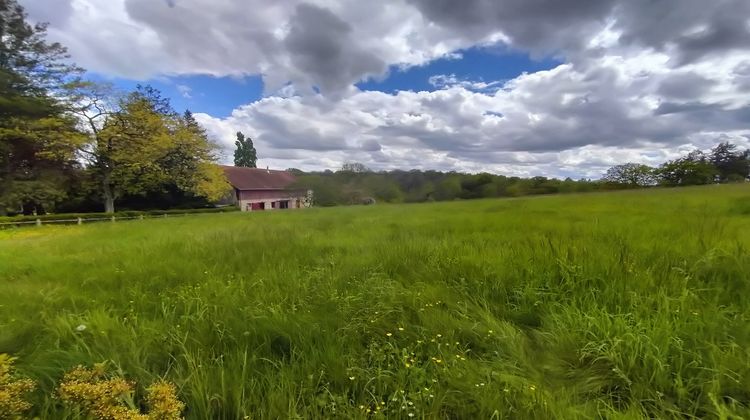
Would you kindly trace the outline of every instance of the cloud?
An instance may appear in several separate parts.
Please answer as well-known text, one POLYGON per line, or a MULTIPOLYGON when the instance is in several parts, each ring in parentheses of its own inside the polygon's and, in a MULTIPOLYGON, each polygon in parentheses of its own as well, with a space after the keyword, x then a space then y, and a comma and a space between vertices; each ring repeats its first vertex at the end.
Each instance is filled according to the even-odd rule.
POLYGON ((475 81, 467 80, 458 78, 455 74, 446 75, 442 74, 430 76, 427 83, 437 88, 442 89, 457 86, 461 86, 468 90, 477 91, 489 91, 498 89, 502 86, 502 81, 491 81, 493 82, 475 81))
POLYGON ((710 79, 694 73, 688 72, 672 74, 661 83, 657 92, 665 97, 682 99, 700 97, 710 90, 714 83, 710 79))
POLYGON ((55 28, 63 28, 67 26, 67 23, 73 14, 74 10, 71 2, 67 0, 51 2, 39 0, 28 0, 20 2, 30 17, 37 22, 46 22, 55 28))
POLYGON ((46 0, 22 0, 34 18, 53 21, 52 36, 64 42, 82 65, 94 71, 128 78, 143 79, 160 75, 185 74, 237 75, 262 74, 270 93, 292 81, 300 92, 318 88, 325 94, 343 95, 353 83, 371 76, 383 76, 391 65, 411 66, 423 64, 438 57, 456 57, 461 48, 498 43, 537 55, 553 54, 575 63, 630 48, 648 48, 669 54, 672 66, 681 66, 734 51, 750 51, 750 2, 743 0, 661 0, 465 0, 396 0, 388 2, 350 2, 338 0, 280 1, 196 0, 113 0, 105 2, 93 0, 59 0, 51 7, 46 0))
POLYGON ((46 0, 21 0, 35 20, 51 20, 50 36, 68 46, 76 61, 94 72, 134 79, 191 74, 222 76, 262 75, 267 97, 237 109, 224 120, 200 113, 196 117, 228 148, 236 130, 246 131, 256 139, 261 156, 270 165, 309 168, 335 168, 345 161, 361 161, 374 168, 429 168, 548 175, 593 174, 604 166, 628 160, 653 163, 693 147, 709 147, 714 140, 727 137, 747 145, 750 105, 750 2, 744 0, 395 0, 387 2, 357 2, 338 0, 246 0, 59 0, 51 7, 46 0), (387 77, 388 68, 424 65, 441 56, 461 60, 461 48, 491 46, 506 51, 523 51, 535 56, 553 55, 563 64, 551 70, 521 75, 511 80, 479 80, 456 74, 437 74, 429 78, 435 92, 362 92, 353 85, 362 79, 387 77))
POLYGON ((179 84, 175 86, 177 90, 183 98, 190 99, 192 98, 192 88, 186 85, 179 84))
MULTIPOLYGON (((551 70, 523 75, 503 83, 501 89, 479 92, 457 83, 433 92, 400 91, 394 94, 359 90, 335 101, 320 94, 284 98, 272 97, 236 109, 230 117, 222 119, 201 115, 200 120, 217 139, 231 146, 224 134, 240 130, 250 134, 256 142, 260 157, 271 165, 309 169, 337 168, 345 161, 358 161, 376 169, 413 168, 470 171, 488 171, 515 175, 578 176, 595 177, 612 165, 629 161, 657 164, 695 147, 705 148, 722 138, 730 138, 742 145, 749 145, 750 97, 742 102, 720 102, 721 92, 731 89, 732 79, 707 68, 694 68, 686 79, 703 81, 713 89, 694 89, 690 98, 683 94, 672 101, 663 100, 664 90, 671 94, 669 61, 656 54, 616 60, 602 58, 595 66, 579 68, 571 64, 563 64, 551 70)), ((686 82, 683 76, 675 84, 686 82)))
POLYGON ((705 57, 715 56, 733 51, 750 49, 750 2, 743 0, 720 0, 707 2, 700 0, 673 0, 669 1, 629 0, 620 3, 615 10, 616 28, 621 31, 621 41, 670 52, 674 65, 682 65, 694 62, 705 57))
POLYGON ((337 92, 341 80, 351 81, 360 79, 364 76, 382 74, 387 68, 387 64, 372 51, 354 42, 352 27, 329 10, 308 4, 302 4, 297 7, 290 21, 290 30, 282 42, 289 52, 292 65, 296 72, 292 79, 305 81, 309 85, 317 85, 325 92, 337 92))

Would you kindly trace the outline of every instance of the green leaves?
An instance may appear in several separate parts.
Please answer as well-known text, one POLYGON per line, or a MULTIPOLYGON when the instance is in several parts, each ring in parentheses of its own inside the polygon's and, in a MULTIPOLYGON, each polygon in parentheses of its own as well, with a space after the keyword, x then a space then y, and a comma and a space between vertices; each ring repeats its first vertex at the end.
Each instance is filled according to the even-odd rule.
POLYGON ((257 161, 257 153, 251 138, 245 137, 243 133, 237 131, 237 140, 235 141, 236 149, 234 153, 234 166, 255 168, 257 161))
POLYGON ((158 91, 150 87, 140 87, 137 91, 130 93, 118 102, 115 110, 105 115, 102 128, 93 134, 88 148, 94 157, 95 174, 101 186, 103 197, 116 199, 124 194, 140 194, 161 189, 166 185, 176 185, 179 189, 212 199, 220 199, 229 188, 220 169, 215 163, 217 146, 212 143, 189 111, 182 116, 175 113, 158 91))

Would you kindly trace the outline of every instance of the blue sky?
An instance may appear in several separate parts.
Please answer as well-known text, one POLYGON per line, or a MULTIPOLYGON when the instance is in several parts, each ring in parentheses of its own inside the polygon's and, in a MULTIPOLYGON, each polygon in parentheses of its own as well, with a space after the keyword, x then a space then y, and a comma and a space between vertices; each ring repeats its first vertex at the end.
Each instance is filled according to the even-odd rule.
POLYGON ((166 76, 142 81, 122 78, 110 78, 93 73, 89 76, 96 81, 108 81, 118 88, 126 91, 134 89, 138 84, 148 84, 160 90, 164 96, 169 97, 173 106, 179 113, 189 108, 193 113, 204 113, 224 117, 230 115, 233 109, 239 106, 253 102, 261 98, 263 93, 263 84, 261 76, 248 76, 243 78, 229 77, 217 77, 206 75, 184 75, 170 77, 166 76))
POLYGON ((429 78, 436 75, 454 75, 459 79, 464 80, 488 82, 510 80, 525 72, 530 73, 542 70, 546 70, 557 66, 560 62, 551 58, 535 60, 528 55, 520 52, 512 52, 502 48, 491 48, 486 47, 466 49, 456 52, 461 58, 441 58, 422 66, 413 66, 403 70, 396 66, 392 66, 387 77, 381 81, 371 79, 357 84, 360 89, 367 90, 376 90, 391 93, 399 90, 420 91, 431 91, 437 88, 429 83, 429 78))
MULTIPOLYGON (((461 50, 448 57, 434 60, 425 65, 402 68, 395 65, 391 67, 386 77, 381 80, 369 79, 356 84, 360 90, 394 93, 401 91, 433 91, 440 88, 429 82, 431 76, 452 75, 458 79, 476 82, 502 82, 515 78, 521 74, 550 69, 561 63, 553 58, 533 59, 527 54, 510 51, 506 49, 484 47, 461 50)), ((97 74, 90 74, 94 80, 109 81, 122 90, 130 90, 139 84, 149 84, 158 89, 166 96, 170 98, 173 106, 178 112, 188 109, 195 113, 204 113, 221 118, 228 117, 234 109, 261 99, 264 94, 263 78, 258 75, 241 78, 235 77, 217 77, 205 75, 196 75, 166 76, 142 81, 120 78, 110 78, 97 74)))

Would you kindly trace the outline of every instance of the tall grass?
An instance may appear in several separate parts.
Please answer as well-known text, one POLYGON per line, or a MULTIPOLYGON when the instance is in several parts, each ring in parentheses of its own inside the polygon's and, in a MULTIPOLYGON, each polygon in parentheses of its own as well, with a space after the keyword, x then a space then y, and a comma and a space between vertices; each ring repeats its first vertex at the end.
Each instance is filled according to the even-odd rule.
POLYGON ((27 228, 0 234, 0 351, 16 356, 19 372, 40 382, 33 399, 38 417, 64 419, 66 412, 51 395, 63 372, 76 365, 109 361, 128 378, 147 385, 163 377, 177 384, 189 419, 298 418, 651 418, 750 418, 750 213, 746 211, 750 188, 743 185, 495 200, 218 215, 83 226, 27 228))

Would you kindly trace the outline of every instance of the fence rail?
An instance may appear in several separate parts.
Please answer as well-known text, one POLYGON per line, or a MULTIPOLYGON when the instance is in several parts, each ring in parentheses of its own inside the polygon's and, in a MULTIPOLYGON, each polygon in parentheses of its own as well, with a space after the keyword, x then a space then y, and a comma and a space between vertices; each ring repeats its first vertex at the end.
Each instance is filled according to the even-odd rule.
POLYGON ((0 228, 13 227, 19 227, 29 225, 41 226, 47 224, 74 224, 81 225, 90 222, 113 222, 127 220, 140 220, 156 218, 181 217, 192 215, 217 214, 230 213, 232 212, 216 211, 218 212, 195 212, 175 213, 152 215, 120 216, 96 217, 89 218, 83 217, 79 217, 67 219, 54 219, 46 220, 39 218, 32 220, 22 220, 16 221, 0 222, 0 228))

